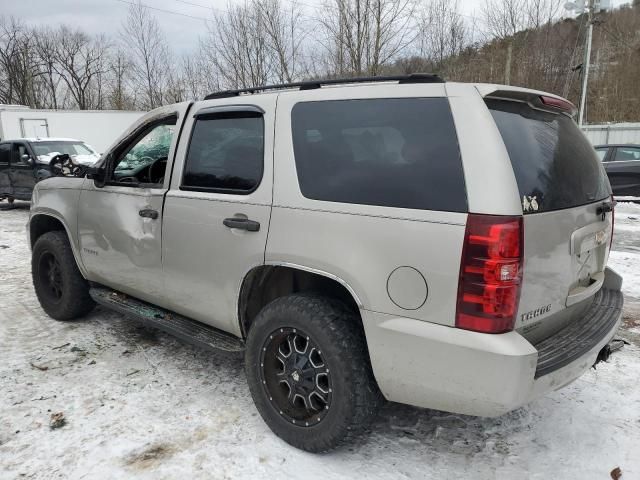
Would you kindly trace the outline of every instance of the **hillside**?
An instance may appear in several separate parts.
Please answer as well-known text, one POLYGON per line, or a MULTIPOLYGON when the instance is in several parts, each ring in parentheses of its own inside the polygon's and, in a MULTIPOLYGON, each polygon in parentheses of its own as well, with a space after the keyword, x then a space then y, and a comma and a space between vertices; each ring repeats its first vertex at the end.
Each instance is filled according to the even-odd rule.
MULTIPOLYGON (((574 19, 564 19, 552 24, 519 32, 515 35, 469 46, 456 55, 448 58, 438 65, 417 57, 397 61, 393 68, 401 71, 436 70, 449 80, 500 83, 505 83, 506 69, 509 45, 513 47, 510 73, 510 84, 549 91, 567 97, 578 106, 579 102, 586 30, 586 15, 574 19)), ((634 7, 627 6, 610 12, 597 14, 594 30, 586 116, 586 123, 617 122, 640 122, 640 1, 634 7)))

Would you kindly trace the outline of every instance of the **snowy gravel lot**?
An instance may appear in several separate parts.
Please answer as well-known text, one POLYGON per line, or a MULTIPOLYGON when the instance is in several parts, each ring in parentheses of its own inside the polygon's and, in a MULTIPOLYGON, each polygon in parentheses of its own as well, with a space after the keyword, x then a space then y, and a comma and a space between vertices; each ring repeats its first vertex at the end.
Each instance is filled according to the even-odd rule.
POLYGON ((257 478, 392 478, 609 479, 612 468, 620 466, 624 479, 640 479, 640 222, 640 205, 620 204, 616 212, 616 235, 610 263, 625 276, 625 328, 620 332, 631 344, 566 388, 498 419, 482 419, 388 404, 376 420, 371 435, 352 446, 326 455, 313 455, 294 450, 270 432, 253 406, 243 374, 241 356, 206 352, 184 345, 164 334, 145 329, 119 315, 98 308, 85 321, 62 323, 49 319, 39 307, 30 282, 30 256, 24 231, 29 205, 16 203, 17 208, 0 212, 0 478, 110 478, 188 479, 257 478), (64 412, 67 424, 56 430, 48 428, 51 413, 64 412))

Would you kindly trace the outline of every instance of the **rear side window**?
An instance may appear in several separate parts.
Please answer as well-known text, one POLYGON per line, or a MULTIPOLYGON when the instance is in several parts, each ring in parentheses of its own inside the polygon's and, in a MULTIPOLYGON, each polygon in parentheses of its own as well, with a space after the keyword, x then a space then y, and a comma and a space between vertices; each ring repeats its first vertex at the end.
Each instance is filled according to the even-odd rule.
POLYGON ((301 192, 307 198, 327 201, 418 209, 464 212, 468 209, 463 172, 455 129, 448 101, 444 98, 403 98, 399 99, 350 100, 297 103, 292 110, 292 129, 295 159, 301 192))
POLYGON ((487 99, 486 102, 501 134, 510 158, 522 200, 524 214, 571 208, 607 198, 611 194, 609 184, 603 167, 597 154, 589 142, 572 119, 563 114, 550 113, 533 109, 525 103, 491 99, 487 99))
POLYGON ((195 122, 187 154, 182 189, 213 191, 224 193, 247 194, 256 189, 262 179, 264 156, 264 128, 262 115, 251 112, 229 113, 198 117, 195 122))
POLYGON ((640 148, 632 147, 617 147, 615 156, 613 161, 636 161, 640 160, 640 148))

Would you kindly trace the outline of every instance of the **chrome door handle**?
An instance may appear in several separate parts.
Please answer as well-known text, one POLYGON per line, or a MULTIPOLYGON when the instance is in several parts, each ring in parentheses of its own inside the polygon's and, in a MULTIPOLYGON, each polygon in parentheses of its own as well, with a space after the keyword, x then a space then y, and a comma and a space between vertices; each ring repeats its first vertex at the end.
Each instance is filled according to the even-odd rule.
POLYGON ((139 211, 139 216, 145 218, 158 219, 159 215, 158 211, 151 209, 143 209, 139 211))

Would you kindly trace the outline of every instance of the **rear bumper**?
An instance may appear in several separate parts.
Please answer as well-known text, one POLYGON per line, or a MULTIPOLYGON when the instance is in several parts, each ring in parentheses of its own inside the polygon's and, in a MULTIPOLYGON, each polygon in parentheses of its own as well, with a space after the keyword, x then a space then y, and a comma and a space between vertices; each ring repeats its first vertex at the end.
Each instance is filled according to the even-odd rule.
POLYGON ((584 327, 586 320, 590 328, 577 328, 573 325, 559 332, 550 340, 540 343, 537 348, 516 332, 497 335, 484 334, 368 311, 363 311, 363 320, 374 374, 381 390, 387 399, 417 406, 464 414, 483 416, 497 416, 517 408, 550 391, 558 389, 574 381, 594 364, 599 352, 611 340, 620 324, 622 316, 622 295, 619 290, 608 290, 595 298, 593 304, 578 324, 584 327))

